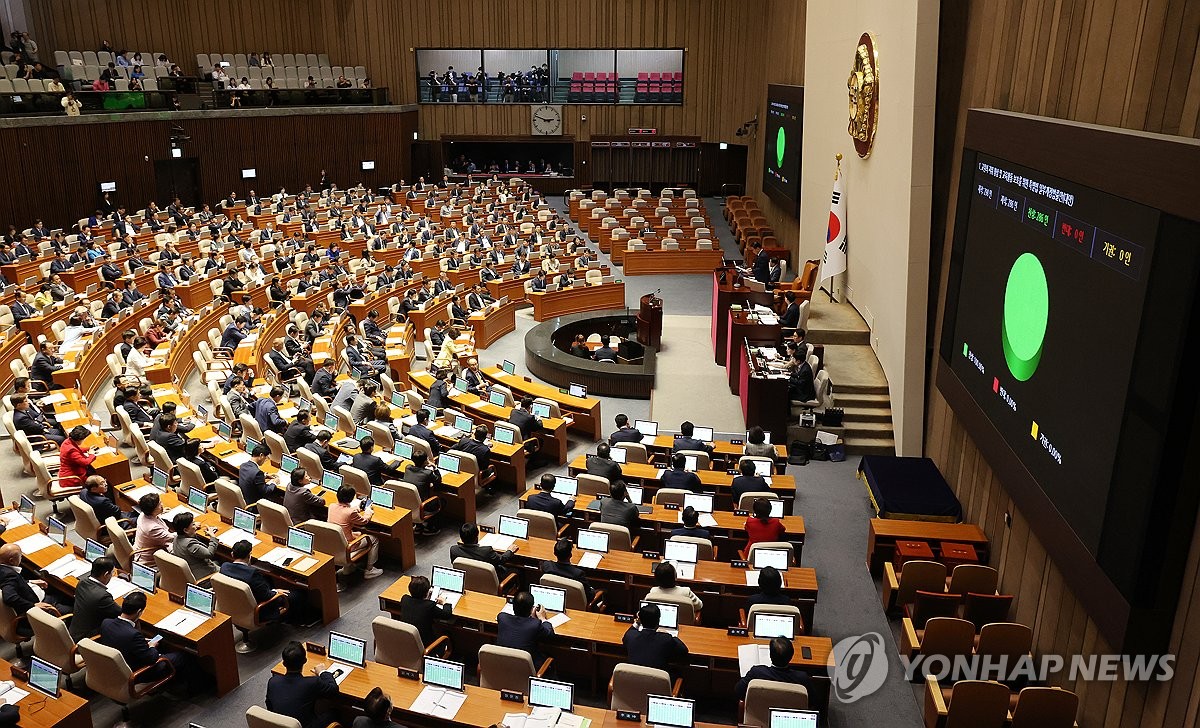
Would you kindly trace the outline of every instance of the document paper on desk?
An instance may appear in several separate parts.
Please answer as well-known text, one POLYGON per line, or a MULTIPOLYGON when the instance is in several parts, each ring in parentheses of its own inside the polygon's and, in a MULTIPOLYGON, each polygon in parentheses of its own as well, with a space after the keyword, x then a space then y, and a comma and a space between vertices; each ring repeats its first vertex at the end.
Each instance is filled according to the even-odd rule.
POLYGON ((136 503, 145 495, 151 493, 160 493, 153 485, 146 484, 125 492, 125 494, 128 498, 136 503))
POLYGON ((11 510, 0 515, 0 522, 7 528, 15 528, 23 525, 27 525, 31 523, 28 517, 24 514, 17 510, 11 510))
POLYGON ((602 557, 601 553, 591 552, 582 555, 577 565, 582 568, 586 569, 590 569, 598 567, 601 561, 602 557))
POLYGON ((499 551, 504 551, 511 547, 515 542, 515 537, 494 533, 487 534, 480 539, 479 544, 493 549, 499 551))
POLYGON ((61 580, 71 576, 79 577, 90 572, 90 563, 85 560, 78 558, 72 554, 68 554, 58 559, 46 567, 46 572, 52 576, 61 580))
POLYGON ((58 544, 48 536, 39 532, 16 541, 15 544, 20 547, 22 553, 28 555, 49 547, 55 546, 58 544))
MULTIPOLYGON (((714 527, 718 525, 714 516, 709 513, 698 513, 698 523, 701 527, 710 528, 714 527)), ((677 517, 677 523, 683 523, 683 511, 680 511, 677 517)))
POLYGON ((207 621, 204 615, 181 607, 172 612, 157 623, 156 627, 181 635, 187 634, 207 621))
POLYGON ((448 720, 453 720, 466 699, 466 693, 433 686, 426 686, 410 706, 410 710, 416 712, 448 720))
POLYGON ((282 546, 274 548, 262 557, 262 560, 276 566, 281 566, 284 560, 289 558, 296 559, 303 555, 299 552, 282 546))
POLYGON ((241 465, 249 461, 251 457, 248 453, 241 451, 236 451, 223 456, 222 460, 233 468, 240 468, 241 465))
POLYGON ((120 577, 114 576, 109 582, 106 587, 114 599, 121 599, 136 588, 130 581, 120 577))
POLYGON ((741 676, 745 676, 752 667, 760 665, 770 665, 769 646, 765 644, 742 644, 738 646, 738 657, 739 669, 741 676))
POLYGON ((0 684, 0 704, 9 705, 14 705, 24 698, 31 694, 27 691, 17 687, 10 680, 0 684))
POLYGON ((218 536, 218 541, 223 545, 230 548, 239 541, 246 540, 255 545, 259 543, 259 539, 252 533, 236 528, 232 528, 225 531, 218 536))

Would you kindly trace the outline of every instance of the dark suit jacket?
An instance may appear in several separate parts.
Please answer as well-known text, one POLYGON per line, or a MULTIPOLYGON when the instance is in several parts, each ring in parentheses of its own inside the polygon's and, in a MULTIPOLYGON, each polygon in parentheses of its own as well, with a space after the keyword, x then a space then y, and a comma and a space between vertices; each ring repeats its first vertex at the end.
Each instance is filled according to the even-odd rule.
POLYGON ((385 479, 397 477, 399 473, 388 465, 379 457, 373 454, 366 454, 360 453, 353 456, 351 466, 363 471, 372 485, 383 485, 385 479))
POLYGON ((532 656, 535 667, 539 667, 546 660, 538 648, 538 642, 543 638, 554 637, 554 627, 547 621, 543 621, 533 616, 523 617, 501 612, 497 617, 497 633, 495 645, 524 650, 532 656))
POLYGON ((340 466, 336 456, 329 452, 328 448, 322 448, 319 443, 314 441, 304 446, 304 449, 310 450, 319 457, 323 469, 327 471, 337 472, 340 466))
POLYGON ((700 480, 696 473, 683 470, 677 470, 672 467, 662 472, 660 479, 661 487, 689 490, 696 493, 705 492, 700 480))
POLYGON ((700 440, 694 438, 681 436, 675 438, 673 444, 673 451, 686 450, 691 450, 712 453, 713 446, 700 440))
POLYGON ((327 398, 331 398, 336 394, 338 387, 334 380, 334 373, 322 368, 315 373, 311 388, 314 393, 327 398))
POLYGON ((626 427, 624 428, 619 428, 610 435, 609 440, 610 444, 614 444, 618 442, 622 442, 641 443, 644 434, 632 427, 626 427))
POLYGON ((523 439, 528 439, 543 429, 542 421, 524 410, 514 408, 510 413, 508 421, 520 429, 523 439))
POLYGON ((440 451, 440 445, 436 436, 426 425, 416 424, 409 428, 408 434, 425 441, 429 445, 432 455, 436 458, 440 451))
POLYGON ((615 351, 608 346, 608 344, 604 344, 594 352, 593 359, 597 361, 608 361, 617 362, 617 355, 615 351))
POLYGON ((317 676, 305 676, 300 672, 289 672, 283 675, 272 675, 268 682, 265 703, 267 709, 273 712, 288 716, 299 721, 304 728, 320 728, 316 716, 316 703, 319 699, 337 694, 339 689, 334 677, 329 671, 317 676))
POLYGON ((163 447, 171 461, 175 462, 183 456, 187 439, 177 432, 167 432, 159 431, 154 437, 154 441, 163 447))
POLYGON ((400 620, 410 624, 417 628, 421 636, 423 642, 427 647, 436 637, 434 631, 434 622, 448 620, 453 616, 451 604, 447 603, 440 605, 432 599, 417 599, 407 594, 402 597, 400 604, 400 620))
POLYGON ((14 424, 17 429, 26 434, 44 437, 49 428, 49 422, 42 416, 40 418, 35 410, 36 405, 32 405, 24 411, 18 411, 14 410, 13 415, 14 424))
POLYGON ((770 282, 770 272, 769 257, 764 250, 760 249, 754 261, 752 271, 752 276, 754 280, 764 283, 770 282))
POLYGON ((731 485, 733 502, 736 505, 744 493, 752 492, 769 491, 770 489, 765 480, 760 476, 755 475, 751 476, 745 476, 739 475, 734 478, 731 485))
POLYGON ((582 568, 569 563, 563 563, 555 561, 543 560, 540 564, 540 569, 542 573, 554 575, 579 582, 583 585, 587 597, 590 602, 594 595, 594 588, 587 582, 586 573, 582 568))
POLYGON ((42 352, 38 352, 35 356, 29 368, 30 374, 32 378, 49 384, 53 384, 53 372, 63 367, 62 362, 56 362, 48 355, 42 352))
POLYGON ((116 618, 121 611, 106 586, 85 576, 80 579, 76 588, 72 618, 69 625, 69 633, 75 641, 98 634, 103 621, 116 618))
POLYGON ((113 500, 105 496, 98 495, 86 490, 81 492, 81 497, 84 502, 91 506, 100 522, 103 523, 107 517, 112 517, 120 519, 123 515, 120 509, 113 500))
POLYGON ((310 426, 298 422, 294 422, 288 426, 283 436, 289 450, 294 451, 313 441, 314 437, 310 426))
POLYGON ((145 636, 132 624, 123 619, 117 618, 103 620, 100 627, 100 643, 118 650, 122 654, 130 668, 135 671, 152 664, 158 660, 160 655, 156 648, 149 645, 145 636))
POLYGON ((263 472, 256 463, 251 460, 244 463, 239 467, 238 480, 239 487, 247 504, 252 505, 272 492, 274 488, 273 484, 268 486, 263 472))
POLYGON ((737 683, 736 690, 739 699, 744 698, 750 681, 757 679, 799 684, 808 688, 809 678, 808 674, 800 670, 788 667, 781 668, 770 665, 756 665, 749 670, 743 678, 737 683))
POLYGON ((796 328, 799 321, 799 305, 793 302, 789 305, 780 319, 780 325, 784 328, 796 328))
POLYGON ((686 660, 689 652, 685 644, 677 637, 668 633, 659 631, 640 630, 635 627, 630 627, 622 639, 627 652, 627 661, 633 664, 667 671, 670 663, 686 660))
POLYGON ((450 556, 451 560, 462 557, 476 560, 491 564, 495 567, 500 578, 506 577, 507 571, 503 566, 511 557, 512 553, 507 551, 497 552, 489 546, 471 545, 456 543, 450 549, 450 556))
POLYGON ((807 361, 801 361, 789 379, 789 398, 794 401, 803 402, 815 399, 816 395, 813 373, 807 361))
POLYGON ((601 458, 595 455, 588 455, 586 458, 586 473, 606 478, 611 482, 621 479, 622 472, 619 464, 609 458, 601 458))
POLYGON ((601 501, 600 512, 600 522, 625 526, 629 529, 631 539, 637 536, 639 526, 640 514, 638 507, 629 501, 617 501, 612 498, 606 498, 601 501))
POLYGON ((526 505, 527 508, 550 513, 556 517, 560 517, 564 516, 572 510, 575 503, 574 498, 566 504, 547 492, 539 491, 529 498, 526 505))
POLYGON ((429 467, 419 468, 414 465, 408 465, 403 474, 402 481, 415 485, 422 500, 427 499, 430 495, 433 488, 442 486, 440 472, 429 467))
POLYGON ((695 528, 680 527, 672 530, 670 534, 671 537, 682 536, 700 538, 711 540, 712 536, 710 531, 706 529, 697 527, 695 528))
POLYGON ((271 582, 256 566, 235 562, 226 562, 221 565, 220 574, 247 583, 250 587, 255 600, 260 604, 273 597, 273 587, 271 582))
POLYGON ((27 581, 19 567, 15 568, 6 565, 0 567, 0 595, 4 604, 8 606, 18 615, 23 615, 39 601, 37 595, 27 581))
POLYGON ((484 443, 477 440, 471 435, 467 435, 454 445, 453 449, 473 455, 476 459, 481 470, 487 469, 490 465, 491 452, 489 447, 484 443))
POLYGON ((254 405, 254 415, 257 423, 264 432, 268 430, 282 434, 286 429, 288 423, 280 416, 277 404, 274 400, 268 397, 264 397, 257 400, 254 405))

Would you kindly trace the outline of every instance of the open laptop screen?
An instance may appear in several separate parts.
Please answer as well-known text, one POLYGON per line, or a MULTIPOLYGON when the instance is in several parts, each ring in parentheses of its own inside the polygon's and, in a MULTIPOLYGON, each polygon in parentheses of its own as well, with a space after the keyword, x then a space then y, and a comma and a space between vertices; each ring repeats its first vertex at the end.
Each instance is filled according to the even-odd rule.
POLYGON ((664 696, 648 695, 646 721, 647 725, 662 726, 670 726, 674 728, 691 728, 694 724, 694 701, 664 696))

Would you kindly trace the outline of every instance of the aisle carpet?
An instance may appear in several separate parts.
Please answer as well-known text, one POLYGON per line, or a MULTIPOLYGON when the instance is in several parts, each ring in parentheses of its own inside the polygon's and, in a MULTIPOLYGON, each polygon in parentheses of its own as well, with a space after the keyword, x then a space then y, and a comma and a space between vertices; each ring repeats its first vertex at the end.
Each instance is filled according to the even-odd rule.
POLYGON ((650 415, 665 430, 676 431, 681 421, 690 420, 697 425, 711 427, 718 433, 741 437, 745 430, 739 398, 729 392, 726 369, 714 363, 710 334, 710 317, 699 316, 664 315, 662 348, 658 354, 658 374, 651 400, 650 415))

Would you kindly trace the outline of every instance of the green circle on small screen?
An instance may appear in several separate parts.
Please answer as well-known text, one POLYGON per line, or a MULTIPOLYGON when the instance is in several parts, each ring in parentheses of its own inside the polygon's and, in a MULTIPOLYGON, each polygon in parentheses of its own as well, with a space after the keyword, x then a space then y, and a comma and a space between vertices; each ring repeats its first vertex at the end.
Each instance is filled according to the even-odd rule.
POLYGON ((1033 253, 1023 253, 1014 263, 1009 273, 1005 293, 1003 312, 1002 339, 1003 350, 1007 366, 1013 377, 1019 381, 1026 381, 1032 377, 1039 365, 1048 324, 1049 302, 1048 283, 1044 269, 1039 259, 1033 253))
POLYGON ((786 138, 785 129, 781 126, 778 130, 776 140, 776 153, 777 167, 782 169, 786 145, 786 138))

